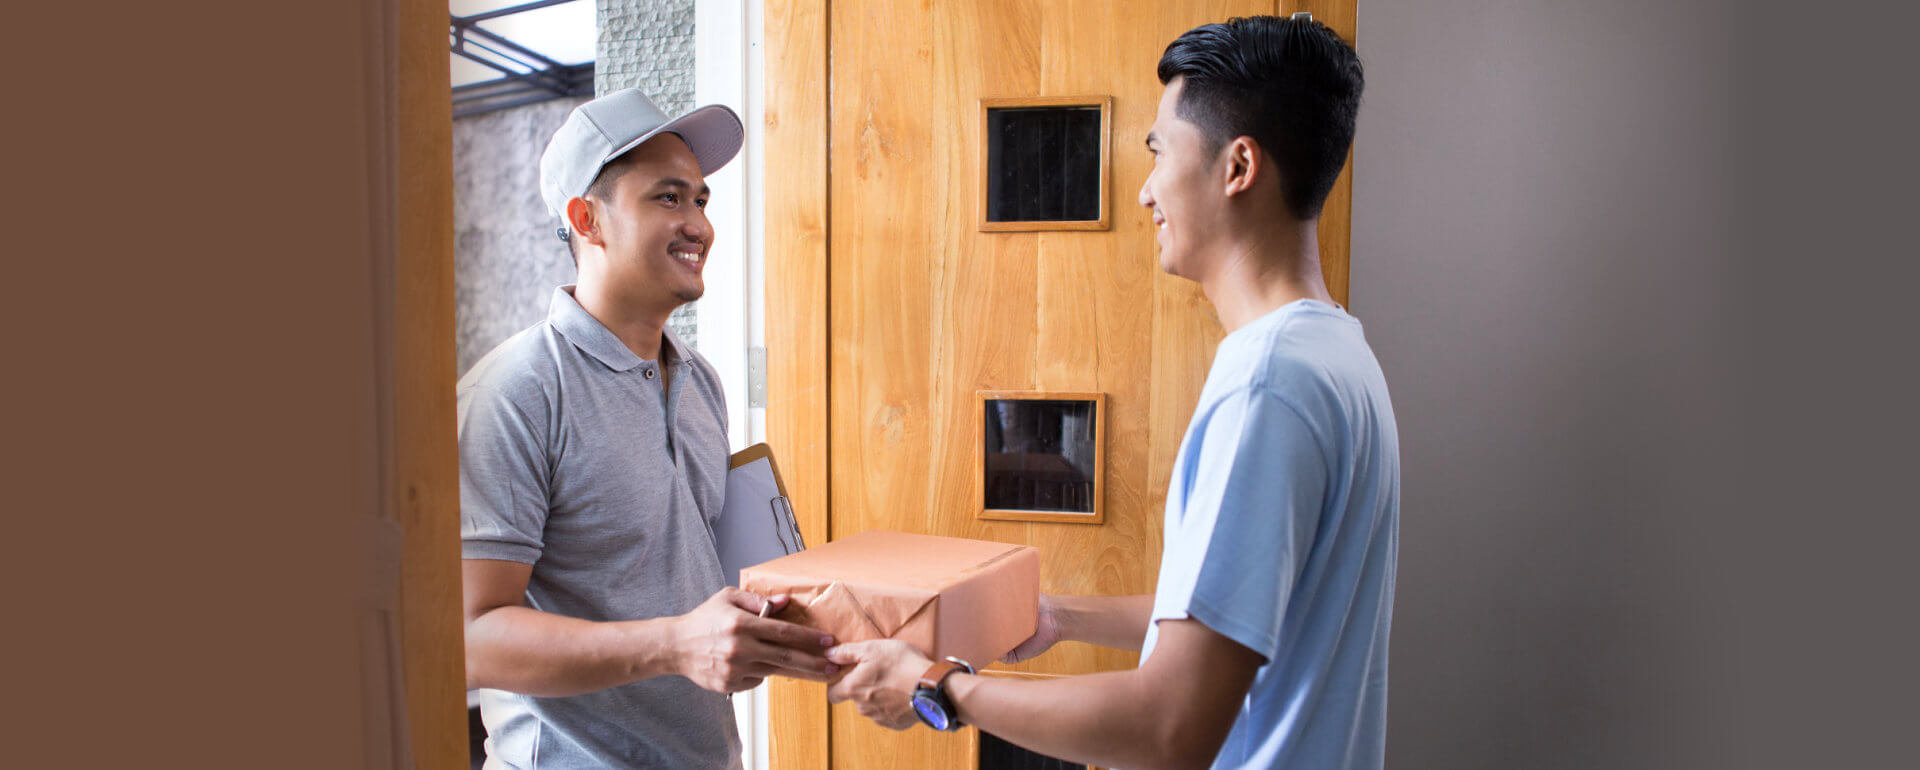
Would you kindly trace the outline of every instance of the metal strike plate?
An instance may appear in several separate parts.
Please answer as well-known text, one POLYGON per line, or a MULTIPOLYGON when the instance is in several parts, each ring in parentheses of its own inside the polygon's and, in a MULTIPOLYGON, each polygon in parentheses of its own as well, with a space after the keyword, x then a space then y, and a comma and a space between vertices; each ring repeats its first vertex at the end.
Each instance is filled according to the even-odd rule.
POLYGON ((748 398, 750 408, 767 408, 767 350, 763 347, 756 346, 749 349, 748 398))

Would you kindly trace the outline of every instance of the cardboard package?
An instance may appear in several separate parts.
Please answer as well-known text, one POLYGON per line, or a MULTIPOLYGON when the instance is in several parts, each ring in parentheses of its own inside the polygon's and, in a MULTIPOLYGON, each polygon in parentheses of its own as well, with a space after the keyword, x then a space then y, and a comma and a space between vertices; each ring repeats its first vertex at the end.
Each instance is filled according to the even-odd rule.
POLYGON ((936 660, 951 655, 984 668, 1031 636, 1036 629, 1039 563, 1037 548, 1029 546, 871 530, 741 570, 741 588, 766 596, 787 593, 794 598, 776 617, 825 631, 841 642, 888 638, 904 640, 936 660))

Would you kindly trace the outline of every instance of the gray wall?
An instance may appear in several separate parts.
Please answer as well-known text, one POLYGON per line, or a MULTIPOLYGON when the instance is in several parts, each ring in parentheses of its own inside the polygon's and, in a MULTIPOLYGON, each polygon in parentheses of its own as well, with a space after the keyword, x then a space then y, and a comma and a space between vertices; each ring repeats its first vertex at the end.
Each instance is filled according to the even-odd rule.
POLYGON ((1727 257, 1731 65, 1723 18, 1709 5, 1658 2, 1556 3, 1447 0, 1436 3, 1360 3, 1359 39, 1369 81, 1357 139, 1352 302, 1390 379, 1403 444, 1402 546, 1391 660, 1389 766, 1400 768, 1613 768, 1727 766, 1730 629, 1716 560, 1730 541, 1713 529, 1740 526, 1731 502, 1705 476, 1723 450, 1726 320, 1723 286, 1738 269, 1727 257))
POLYGON ((585 99, 551 101, 457 119, 453 125, 453 156, 455 187, 456 354, 458 371, 463 374, 479 358, 509 336, 543 319, 553 287, 573 282, 576 273, 566 245, 554 235, 558 222, 547 213, 538 191, 538 159, 549 138, 573 108, 585 99))

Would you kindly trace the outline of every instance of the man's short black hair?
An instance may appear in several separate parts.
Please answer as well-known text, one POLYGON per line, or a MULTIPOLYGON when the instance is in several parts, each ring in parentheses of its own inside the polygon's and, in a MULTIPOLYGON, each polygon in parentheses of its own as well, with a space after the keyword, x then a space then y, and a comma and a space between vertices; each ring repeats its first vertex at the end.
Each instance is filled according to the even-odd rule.
MULTIPOLYGON (((611 202, 616 183, 625 169, 627 158, 632 157, 630 153, 612 159, 600 169, 582 197, 592 197, 603 202, 611 202)), ((576 236, 572 231, 570 224, 564 221, 564 216, 562 225, 567 231, 567 245, 574 264, 578 267, 578 254, 576 236)))
POLYGON ((1238 136, 1250 136, 1276 163, 1286 208, 1297 219, 1316 219, 1350 151, 1363 84, 1362 68, 1354 49, 1323 24, 1315 20, 1257 16, 1201 26, 1186 32, 1168 46, 1157 67, 1163 85, 1178 77, 1185 83, 1175 113, 1199 127, 1214 151, 1238 136))

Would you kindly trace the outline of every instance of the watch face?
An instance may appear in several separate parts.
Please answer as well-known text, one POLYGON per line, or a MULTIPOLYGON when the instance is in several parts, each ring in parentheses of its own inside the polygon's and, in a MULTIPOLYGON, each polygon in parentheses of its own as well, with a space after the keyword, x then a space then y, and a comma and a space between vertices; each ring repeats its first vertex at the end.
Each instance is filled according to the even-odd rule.
POLYGON ((944 708, 932 696, 917 692, 913 697, 912 702, 915 709, 921 719, 934 729, 944 731, 950 729, 949 718, 944 708))

